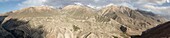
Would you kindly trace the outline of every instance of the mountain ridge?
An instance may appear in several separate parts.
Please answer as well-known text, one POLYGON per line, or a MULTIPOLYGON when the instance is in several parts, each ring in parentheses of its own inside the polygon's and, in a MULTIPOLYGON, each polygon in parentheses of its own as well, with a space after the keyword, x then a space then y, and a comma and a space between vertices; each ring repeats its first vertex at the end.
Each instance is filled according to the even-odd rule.
MULTIPOLYGON (((43 28, 43 31, 47 33, 47 34, 42 37, 51 38, 49 37, 60 38, 68 37, 75 38, 81 38, 85 37, 90 38, 99 38, 97 37, 109 38, 113 37, 114 38, 118 37, 119 38, 130 38, 131 35, 141 35, 143 31, 144 31, 150 28, 154 27, 158 24, 164 23, 165 20, 162 18, 156 15, 153 16, 149 14, 142 13, 139 11, 134 10, 127 7, 117 6, 112 6, 114 5, 108 6, 99 10, 96 10, 85 6, 77 5, 68 5, 70 6, 66 6, 60 9, 55 9, 48 7, 29 7, 25 9, 13 12, 10 12, 5 15, 8 17, 6 17, 1 25, 5 27, 1 27, 4 28, 10 31, 12 31, 15 29, 25 32, 29 34, 30 33, 35 33, 26 29, 33 29, 41 27, 42 30, 43 28), (22 24, 15 23, 11 23, 16 21, 17 22, 21 20, 24 21, 28 21, 30 22, 26 23, 26 26, 30 26, 28 28, 24 28, 26 30, 22 30, 18 28, 23 28, 23 27, 22 24), (18 19, 16 20, 11 20, 13 19, 18 19), (30 31, 31 32, 26 32, 28 31, 30 31), (155 19, 158 18, 160 19, 155 19), (12 27, 15 26, 17 27, 12 27), (11 25, 8 25, 9 24, 11 25)), ((28 36, 33 38, 37 38, 36 35, 37 34, 32 34, 36 36, 32 36, 28 35, 22 34, 26 36, 28 36)), ((13 36, 18 37, 22 36, 22 35, 18 36, 14 36, 18 34, 14 34, 13 36)), ((20 32, 16 32, 14 33, 18 33, 20 32)), ((35 31, 38 33, 40 32, 35 31)), ((23 23, 25 24, 25 22, 23 23)), ((44 34, 43 32, 42 34, 44 34)))

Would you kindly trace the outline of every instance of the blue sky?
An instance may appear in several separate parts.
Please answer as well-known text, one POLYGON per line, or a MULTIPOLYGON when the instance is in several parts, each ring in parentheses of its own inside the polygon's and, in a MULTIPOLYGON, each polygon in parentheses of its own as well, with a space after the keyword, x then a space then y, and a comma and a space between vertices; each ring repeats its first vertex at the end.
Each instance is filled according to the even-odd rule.
POLYGON ((18 10, 20 8, 18 7, 17 7, 19 3, 23 2, 25 0, 21 1, 1 1, 0 4, 0 13, 2 13, 14 10, 18 10))
POLYGON ((0 13, 3 13, 15 10, 17 10, 28 7, 37 6, 45 6, 43 5, 47 6, 60 7, 61 7, 72 4, 77 4, 86 5, 93 8, 100 8, 109 4, 111 4, 116 5, 129 7, 133 9, 133 8, 137 9, 135 8, 140 9, 141 9, 149 11, 152 11, 158 14, 165 14, 163 13, 168 14, 170 14, 170 10, 169 12, 170 8, 170 0, 0 0, 0 13))

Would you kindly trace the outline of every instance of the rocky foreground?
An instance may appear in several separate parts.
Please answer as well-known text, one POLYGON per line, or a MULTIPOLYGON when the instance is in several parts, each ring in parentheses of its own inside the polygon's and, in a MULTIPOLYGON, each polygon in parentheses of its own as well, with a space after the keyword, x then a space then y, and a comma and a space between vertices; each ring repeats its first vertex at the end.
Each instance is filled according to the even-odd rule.
MULTIPOLYGON (((59 9, 57 9, 51 8, 47 6, 42 6, 25 8, 20 10, 8 12, 8 13, 1 15, 0 20, 1 24, 0 31, 0 37, 3 38, 142 38, 149 37, 147 38, 153 37, 157 37, 163 34, 156 35, 152 35, 151 37, 150 33, 152 34, 157 33, 161 33, 159 32, 150 32, 153 30, 149 30, 149 32, 147 32, 142 32, 146 30, 154 27, 165 22, 165 19, 151 12, 144 11, 140 10, 133 10, 127 7, 120 6, 116 6, 110 5, 112 6, 106 6, 106 7, 99 10, 96 10, 89 7, 78 5, 69 5, 59 9)), ((158 27, 162 29, 159 29, 159 30, 163 29, 167 29, 163 27, 158 27)), ((168 24, 167 26, 164 27, 168 27, 168 24)), ((157 30, 156 30, 154 31, 159 31, 157 30)), ((161 36, 159 37, 164 37, 162 36, 161 36)))

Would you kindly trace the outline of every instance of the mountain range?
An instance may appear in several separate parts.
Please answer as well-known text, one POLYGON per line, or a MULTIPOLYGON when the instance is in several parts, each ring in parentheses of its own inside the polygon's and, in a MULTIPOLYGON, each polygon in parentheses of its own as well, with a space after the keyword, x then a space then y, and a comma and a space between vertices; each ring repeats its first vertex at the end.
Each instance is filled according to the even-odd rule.
MULTIPOLYGON (((133 38, 145 38, 145 35, 147 36, 146 37, 149 37, 148 33, 149 34, 151 32, 145 32, 149 29, 154 28, 152 27, 157 27, 157 25, 161 24, 166 22, 166 19, 158 15, 151 12, 146 11, 138 9, 132 9, 127 7, 121 6, 115 6, 113 5, 107 6, 98 10, 86 6, 78 5, 69 5, 62 8, 58 9, 57 9, 47 6, 40 6, 30 7, 19 10, 9 12, 0 15, 0 21, 1 25, 0 29, 1 29, 0 33, 0 37, 5 38, 133 38), (140 37, 135 37, 138 36, 140 37)), ((155 37, 156 35, 155 36, 151 36, 151 37, 155 37)), ((164 28, 163 26, 162 28, 164 28)), ((163 37, 162 35, 161 37, 163 37)))

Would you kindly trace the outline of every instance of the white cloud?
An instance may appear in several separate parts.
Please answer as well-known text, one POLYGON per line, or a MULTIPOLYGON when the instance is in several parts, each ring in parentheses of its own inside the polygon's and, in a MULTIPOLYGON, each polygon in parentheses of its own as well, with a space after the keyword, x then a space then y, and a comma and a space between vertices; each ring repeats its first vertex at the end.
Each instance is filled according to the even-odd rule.
POLYGON ((136 3, 141 4, 149 4, 147 3, 152 4, 162 4, 166 2, 166 0, 138 0, 138 2, 136 3))
POLYGON ((79 5, 85 6, 83 4, 78 2, 74 2, 74 4, 79 5))
POLYGON ((122 3, 117 5, 122 6, 128 7, 132 9, 136 9, 134 6, 128 3, 122 3))
POLYGON ((170 0, 167 0, 168 3, 170 3, 170 0))
POLYGON ((143 9, 144 8, 147 10, 149 10, 155 13, 156 14, 158 14, 165 17, 170 20, 170 13, 169 9, 170 11, 170 6, 166 7, 161 7, 150 5, 143 5, 143 9))
POLYGON ((0 0, 0 2, 4 2, 15 1, 22 1, 20 0, 0 0))
POLYGON ((0 0, 0 2, 5 2, 10 0, 0 0))
POLYGON ((45 0, 27 0, 25 1, 20 4, 17 5, 21 8, 22 8, 34 6, 40 6, 45 5, 43 4, 47 1, 45 0))
POLYGON ((137 8, 142 9, 149 10, 162 13, 162 14, 165 13, 170 13, 168 10, 170 7, 170 6, 163 6, 159 7, 156 5, 161 5, 165 3, 169 2, 169 0, 27 0, 18 5, 22 8, 25 7, 35 6, 48 5, 48 6, 61 7, 72 4, 85 5, 90 6, 88 7, 99 9, 109 4, 119 5, 120 6, 124 6, 132 8, 137 8))

